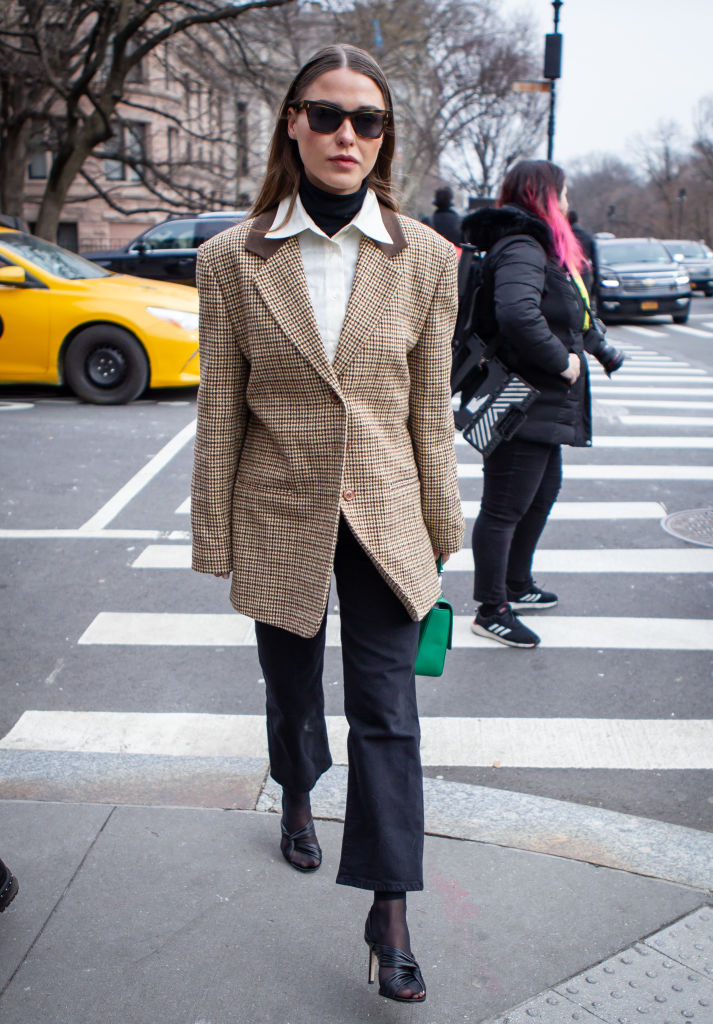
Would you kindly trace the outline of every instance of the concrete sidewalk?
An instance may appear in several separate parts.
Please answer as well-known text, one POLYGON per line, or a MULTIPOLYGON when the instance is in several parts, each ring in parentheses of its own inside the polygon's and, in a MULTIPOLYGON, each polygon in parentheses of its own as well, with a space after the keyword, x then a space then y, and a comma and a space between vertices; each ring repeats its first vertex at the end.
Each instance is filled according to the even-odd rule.
POLYGON ((410 1007, 383 1000, 367 982, 363 926, 370 894, 334 885, 340 843, 344 777, 334 768, 321 781, 313 803, 324 854, 322 870, 306 876, 289 869, 279 852, 279 817, 269 812, 278 794, 261 780, 254 811, 105 802, 61 802, 63 794, 34 793, 39 799, 16 798, 33 791, 31 764, 20 757, 13 783, 10 762, 1 765, 0 806, 0 854, 20 880, 20 894, 0 919, 0 1023, 7 1024, 352 1024, 365 1021, 418 1021, 422 1024, 610 1022, 713 1024, 713 835, 557 802, 427 779, 426 892, 408 897, 412 943, 429 989, 426 1005, 410 1007))

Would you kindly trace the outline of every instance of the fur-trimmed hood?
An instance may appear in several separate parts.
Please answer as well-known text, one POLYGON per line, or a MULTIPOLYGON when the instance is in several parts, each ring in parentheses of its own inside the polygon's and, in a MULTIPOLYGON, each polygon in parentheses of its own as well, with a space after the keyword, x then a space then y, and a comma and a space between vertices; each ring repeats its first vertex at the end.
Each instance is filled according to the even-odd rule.
POLYGON ((475 211, 463 220, 462 229, 464 239, 486 253, 499 239, 512 235, 527 235, 533 237, 542 247, 548 255, 553 255, 553 245, 551 231, 544 221, 519 207, 507 204, 501 208, 488 207, 475 211))

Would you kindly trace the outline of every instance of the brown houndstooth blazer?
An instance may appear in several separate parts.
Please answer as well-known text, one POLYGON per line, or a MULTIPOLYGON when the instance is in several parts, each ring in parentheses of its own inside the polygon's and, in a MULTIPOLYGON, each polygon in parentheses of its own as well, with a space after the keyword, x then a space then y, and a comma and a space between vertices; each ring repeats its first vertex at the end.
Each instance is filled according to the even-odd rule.
POLYGON ((458 492, 450 386, 451 337, 456 311, 456 256, 454 248, 431 229, 381 207, 392 245, 362 238, 353 286, 333 366, 326 356, 310 300, 297 237, 266 239, 274 210, 222 232, 201 246, 198 257, 201 377, 192 490, 193 569, 207 573, 232 571, 231 603, 245 615, 307 637, 316 634, 326 610, 340 511, 379 571, 414 619, 421 619, 441 593, 432 549, 455 553, 462 544, 464 525, 458 492))

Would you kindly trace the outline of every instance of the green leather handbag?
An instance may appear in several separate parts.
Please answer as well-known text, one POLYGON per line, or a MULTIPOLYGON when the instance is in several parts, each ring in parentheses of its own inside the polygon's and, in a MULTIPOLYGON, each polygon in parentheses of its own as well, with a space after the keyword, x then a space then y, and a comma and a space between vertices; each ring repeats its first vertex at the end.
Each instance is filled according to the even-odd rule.
MULTIPOLYGON (((419 643, 415 669, 416 675, 439 676, 443 673, 446 651, 452 647, 453 610, 451 605, 442 595, 420 623, 419 643)), ((442 572, 442 562, 439 558, 438 565, 439 576, 442 572)))

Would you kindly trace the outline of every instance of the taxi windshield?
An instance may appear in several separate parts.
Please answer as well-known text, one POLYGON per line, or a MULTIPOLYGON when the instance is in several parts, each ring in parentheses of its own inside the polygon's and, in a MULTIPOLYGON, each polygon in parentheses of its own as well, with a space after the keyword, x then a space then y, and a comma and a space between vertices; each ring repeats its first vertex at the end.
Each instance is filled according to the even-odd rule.
POLYGON ((69 280, 108 277, 109 272, 76 254, 44 240, 25 233, 15 232, 1 232, 0 243, 13 254, 31 262, 37 267, 57 277, 69 280))
POLYGON ((680 241, 676 242, 670 242, 666 243, 667 247, 672 253, 682 255, 683 257, 706 258, 706 253, 705 248, 701 243, 692 241, 680 241))

